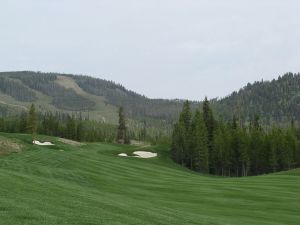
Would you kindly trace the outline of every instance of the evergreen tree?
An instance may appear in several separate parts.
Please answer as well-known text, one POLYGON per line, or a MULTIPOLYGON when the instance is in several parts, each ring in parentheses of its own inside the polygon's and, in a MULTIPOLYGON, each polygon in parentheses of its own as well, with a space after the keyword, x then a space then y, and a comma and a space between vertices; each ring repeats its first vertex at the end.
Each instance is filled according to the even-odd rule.
POLYGON ((205 99, 203 103, 203 114, 205 125, 207 130, 208 142, 208 151, 210 156, 212 156, 213 146, 214 139, 215 123, 212 110, 211 109, 207 97, 205 97, 205 99))
POLYGON ((183 150, 184 146, 184 142, 183 137, 184 128, 182 124, 178 122, 179 123, 176 123, 173 130, 172 137, 171 151, 172 157, 175 162, 179 164, 183 164, 183 154, 181 154, 185 151, 183 150))
POLYGON ((123 144, 127 142, 128 143, 129 138, 127 134, 127 132, 125 116, 124 108, 122 107, 120 107, 119 110, 119 123, 117 137, 117 142, 122 143, 123 143, 123 144))
POLYGON ((191 145, 189 153, 190 160, 191 164, 191 168, 202 172, 207 173, 209 172, 209 157, 207 141, 208 142, 207 130, 204 122, 203 115, 197 110, 194 117, 192 124, 191 141, 191 145))
POLYGON ((74 116, 72 116, 68 115, 67 120, 66 128, 66 132, 67 138, 74 140, 76 140, 77 135, 76 126, 75 120, 74 116))
POLYGON ((20 119, 19 132, 21 133, 25 133, 27 132, 28 124, 28 119, 27 119, 28 117, 26 113, 24 112, 20 115, 20 119))
POLYGON ((37 117, 36 113, 35 106, 36 105, 32 104, 29 111, 28 120, 28 131, 32 136, 32 140, 34 140, 34 136, 35 136, 37 129, 37 117))
POLYGON ((80 117, 80 120, 78 122, 76 133, 77 140, 80 141, 84 140, 84 131, 82 119, 80 117))
POLYGON ((176 162, 181 164, 182 165, 190 165, 190 158, 188 153, 190 144, 190 132, 192 115, 190 107, 190 102, 186 101, 183 106, 182 112, 181 112, 178 123, 176 124, 173 132, 172 151, 172 155, 174 159, 176 162))
POLYGON ((186 101, 183 106, 183 109, 181 114, 180 115, 179 120, 180 126, 182 130, 181 132, 182 138, 182 146, 180 156, 182 165, 189 165, 189 155, 188 155, 190 140, 190 132, 192 116, 190 105, 191 104, 187 101, 186 101))

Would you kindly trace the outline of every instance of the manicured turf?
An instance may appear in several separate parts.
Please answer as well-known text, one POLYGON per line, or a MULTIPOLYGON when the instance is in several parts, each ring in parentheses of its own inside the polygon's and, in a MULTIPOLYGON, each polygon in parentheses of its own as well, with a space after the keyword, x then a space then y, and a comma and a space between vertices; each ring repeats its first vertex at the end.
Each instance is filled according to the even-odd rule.
POLYGON ((271 175, 243 178, 223 178, 204 176, 191 172, 176 165, 168 158, 167 148, 161 147, 151 148, 159 153, 159 157, 152 159, 122 158, 115 155, 122 152, 130 153, 137 149, 133 147, 103 144, 99 143, 80 146, 73 146, 61 143, 52 138, 43 137, 44 140, 53 139, 56 145, 51 147, 30 145, 30 136, 24 135, 0 134, 2 136, 16 139, 25 146, 24 151, 0 156, 0 224, 9 225, 24 225, 28 224, 45 225, 84 225, 101 224, 105 225, 142 224, 170 224, 174 225, 193 224, 244 225, 251 224, 256 225, 265 224, 274 225, 278 224, 293 225, 299 224, 300 218, 300 175, 299 170, 271 175))

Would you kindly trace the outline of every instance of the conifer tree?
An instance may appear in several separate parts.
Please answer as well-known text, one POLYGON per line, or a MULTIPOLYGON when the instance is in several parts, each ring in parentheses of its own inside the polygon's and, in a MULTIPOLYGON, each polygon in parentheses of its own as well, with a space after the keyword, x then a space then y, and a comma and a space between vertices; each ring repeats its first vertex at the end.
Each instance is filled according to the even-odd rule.
POLYGON ((172 135, 171 151, 172 157, 175 162, 179 164, 182 164, 182 160, 181 153, 183 152, 182 147, 183 149, 183 137, 182 132, 185 130, 179 122, 175 124, 174 127, 172 135))
POLYGON ((27 130, 28 125, 28 121, 27 117, 28 117, 26 113, 24 112, 23 112, 20 117, 20 121, 19 130, 20 133, 25 133, 27 130))
POLYGON ((28 131, 32 136, 32 142, 34 139, 34 137, 36 133, 37 129, 37 117, 36 113, 35 106, 36 105, 32 104, 29 111, 28 118, 28 131))
POLYGON ((200 172, 207 173, 209 172, 209 157, 207 141, 208 141, 207 130, 204 122, 203 115, 197 110, 194 117, 192 124, 191 141, 192 144, 190 148, 190 156, 191 168, 194 168, 195 170, 199 170, 200 172))
POLYGON ((75 119, 74 116, 72 116, 68 115, 67 120, 66 128, 66 132, 67 138, 74 140, 76 140, 77 135, 75 119))
POLYGON ((83 123, 81 117, 80 118, 77 125, 76 136, 78 138, 75 138, 79 141, 82 141, 84 138, 84 132, 83 123))
POLYGON ((205 125, 207 130, 208 142, 208 151, 211 158, 212 155, 214 138, 215 127, 215 123, 212 110, 211 109, 207 97, 205 97, 205 99, 203 103, 203 114, 205 125))
POLYGON ((130 141, 127 130, 126 123, 124 108, 122 107, 120 107, 119 110, 119 123, 117 135, 117 142, 125 144, 126 143, 127 145, 130 141))
POLYGON ((239 134, 241 142, 240 143, 240 151, 241 173, 242 173, 241 176, 248 176, 249 171, 250 167, 249 149, 249 137, 247 133, 246 134, 246 130, 241 128, 239 134))
POLYGON ((175 124, 173 133, 172 137, 172 156, 174 160, 182 165, 189 165, 190 163, 188 152, 190 144, 190 131, 192 115, 190 107, 190 102, 186 101, 183 106, 183 109, 180 115, 179 120, 177 124, 175 124))

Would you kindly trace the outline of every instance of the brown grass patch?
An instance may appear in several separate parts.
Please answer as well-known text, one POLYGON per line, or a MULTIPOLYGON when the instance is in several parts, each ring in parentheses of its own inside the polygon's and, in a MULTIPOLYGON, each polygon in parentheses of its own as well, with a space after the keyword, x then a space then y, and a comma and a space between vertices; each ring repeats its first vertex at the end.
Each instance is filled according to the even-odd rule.
POLYGON ((58 141, 62 142, 62 143, 71 145, 76 146, 80 146, 85 144, 79 142, 63 138, 59 138, 58 141))
POLYGON ((0 155, 8 154, 13 153, 20 152, 22 150, 22 146, 21 145, 10 140, 2 137, 0 137, 0 155))

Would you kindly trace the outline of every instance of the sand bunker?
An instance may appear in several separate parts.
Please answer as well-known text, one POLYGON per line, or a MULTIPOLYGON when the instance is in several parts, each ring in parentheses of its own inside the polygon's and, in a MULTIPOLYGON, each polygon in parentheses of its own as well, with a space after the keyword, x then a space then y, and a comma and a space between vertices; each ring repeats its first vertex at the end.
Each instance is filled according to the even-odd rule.
POLYGON ((133 153, 133 154, 140 158, 150 158, 157 157, 157 153, 148 152, 144 151, 136 151, 134 152, 133 153))
MULTIPOLYGON (((148 152, 144 151, 136 151, 132 153, 136 156, 132 156, 133 157, 138 158, 152 158, 157 157, 157 153, 148 152)), ((123 157, 131 157, 131 156, 129 156, 125 153, 122 153, 118 154, 118 156, 123 157)))
POLYGON ((34 139, 33 144, 44 146, 50 146, 55 145, 50 142, 40 142, 36 140, 35 141, 34 139))

